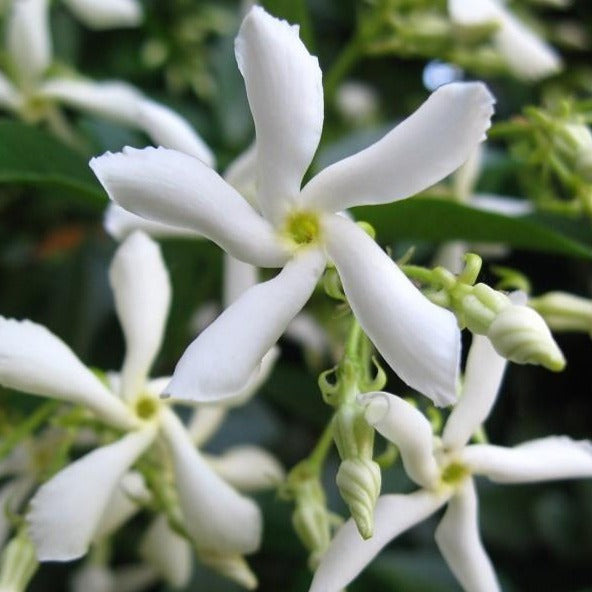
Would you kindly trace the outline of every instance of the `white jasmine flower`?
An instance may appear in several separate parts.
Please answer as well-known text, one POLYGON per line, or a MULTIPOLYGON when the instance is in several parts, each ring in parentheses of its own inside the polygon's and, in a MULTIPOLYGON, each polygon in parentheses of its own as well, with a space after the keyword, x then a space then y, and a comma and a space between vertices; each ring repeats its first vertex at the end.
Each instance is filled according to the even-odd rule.
POLYGON ((436 541, 451 570, 466 592, 495 592, 500 590, 494 570, 481 542, 478 529, 477 500, 472 475, 483 475, 497 483, 527 483, 547 480, 592 477, 592 443, 554 436, 535 440, 510 448, 484 444, 468 444, 472 434, 479 428, 494 404, 506 363, 493 349, 486 337, 475 336, 469 355, 462 396, 447 421, 441 439, 434 439, 430 423, 417 409, 399 397, 386 393, 372 393, 362 396, 367 421, 398 447, 407 475, 422 488, 408 495, 382 495, 376 504, 374 537, 365 541, 359 536, 354 522, 350 520, 340 529, 323 558, 313 580, 310 592, 338 592, 354 579, 385 545, 404 531, 425 519, 446 503, 447 509, 436 531, 436 541))
POLYGON ((451 18, 457 25, 471 27, 491 23, 495 23, 498 27, 494 34, 493 38, 496 48, 506 61, 511 71, 520 78, 531 80, 547 77, 560 71, 562 67, 562 62, 557 52, 529 28, 519 20, 506 8, 503 0, 448 0, 448 9, 451 18))
POLYGON ((323 117, 322 81, 317 59, 310 55, 298 37, 298 29, 274 18, 257 6, 245 18, 236 42, 237 60, 245 81, 256 130, 257 191, 253 205, 209 167, 185 154, 165 149, 130 150, 93 159, 90 164, 113 201, 146 218, 200 232, 237 258, 260 267, 284 267, 281 273, 270 281, 252 287, 197 338, 183 356, 166 391, 174 397, 206 401, 227 397, 246 381, 292 319, 309 299, 329 257, 335 263, 351 307, 367 334, 400 377, 441 405, 453 401, 459 352, 459 332, 453 315, 429 302, 361 228, 336 212, 361 204, 386 203, 413 195, 455 170, 483 138, 491 117, 493 98, 481 83, 455 84, 438 89, 418 111, 373 146, 322 171, 301 190, 300 186, 320 139, 323 117))
POLYGON ((0 319, 0 383, 8 387, 38 395, 56 398, 82 405, 107 423, 126 432, 121 439, 97 449, 77 460, 58 473, 40 488, 31 501, 31 509, 27 517, 40 560, 70 561, 86 553, 89 545, 111 520, 106 517, 122 478, 137 459, 160 437, 168 444, 180 506, 186 528, 198 552, 240 555, 252 552, 258 547, 261 533, 261 517, 257 506, 218 477, 195 447, 189 433, 173 411, 158 397, 168 378, 147 380, 148 372, 161 344, 170 301, 169 279, 158 247, 145 235, 139 232, 130 236, 117 251, 110 269, 110 278, 127 348, 121 375, 111 380, 112 391, 90 371, 59 338, 40 325, 27 321, 0 319))
MULTIPOLYGON (((187 122, 173 111, 144 97, 139 90, 123 82, 95 82, 84 78, 57 76, 49 76, 48 70, 53 61, 51 38, 49 29, 48 0, 19 0, 13 2, 8 19, 5 40, 10 68, 0 75, 0 107, 28 121, 35 122, 42 120, 56 121, 56 106, 72 108, 117 122, 144 131, 156 144, 181 150, 198 158, 209 164, 213 161, 210 150, 187 122)), ((107 13, 122 0, 101 1, 78 0, 68 2, 79 7, 92 4, 107 13)))

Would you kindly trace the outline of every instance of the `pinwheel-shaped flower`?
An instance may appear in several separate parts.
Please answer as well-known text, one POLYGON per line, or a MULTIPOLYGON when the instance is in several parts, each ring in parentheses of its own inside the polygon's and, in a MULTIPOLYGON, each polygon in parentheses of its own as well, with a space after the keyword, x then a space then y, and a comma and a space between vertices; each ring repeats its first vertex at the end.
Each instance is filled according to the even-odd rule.
POLYGON ((348 300, 365 331, 401 378, 440 404, 450 403, 454 397, 460 335, 453 315, 427 301, 376 243, 356 224, 337 213, 353 205, 385 203, 408 197, 443 178, 463 163, 488 128, 494 101, 484 85, 477 83, 447 85, 434 93, 415 113, 373 146, 322 171, 301 190, 301 183, 319 142, 323 118, 322 76, 316 58, 310 55, 298 37, 298 28, 270 16, 262 8, 254 7, 244 20, 236 42, 236 57, 245 82, 256 131, 257 189, 253 205, 211 169, 187 155, 164 149, 129 150, 92 159, 91 166, 113 200, 143 217, 199 231, 234 256, 255 266, 284 268, 275 278, 251 288, 196 339, 181 359, 166 392, 174 397, 209 401, 226 396, 251 375, 264 355, 307 301, 330 257, 337 267, 348 300))
POLYGON ((493 36, 493 41, 496 48, 507 63, 511 71, 518 77, 529 80, 534 80, 546 77, 556 73, 561 70, 562 62, 557 52, 510 12, 504 5, 504 0, 448 0, 448 10, 453 21, 459 25, 470 27, 493 23, 498 27, 493 36))
MULTIPOLYGON (((57 105, 69 107, 108 119, 143 131, 158 145, 166 146, 181 150, 211 164, 212 158, 210 150, 185 120, 171 110, 143 96, 139 90, 123 82, 97 82, 73 76, 50 76, 49 70, 53 61, 51 37, 49 27, 48 0, 19 0, 12 3, 5 37, 8 65, 4 73, 0 72, 0 108, 7 110, 27 121, 35 122, 44 121, 54 128, 56 132, 66 133, 57 105)), ((103 2, 92 2, 98 6, 103 2)))
POLYGON ((422 489, 407 495, 384 495, 379 498, 375 512, 375 530, 372 538, 364 542, 351 519, 337 534, 315 574, 310 592, 339 592, 361 571, 386 544, 404 531, 425 519, 446 503, 447 509, 436 531, 436 541, 451 570, 467 592, 494 592, 500 590, 495 573, 479 537, 476 494, 472 475, 483 475, 497 483, 522 483, 569 478, 592 477, 592 443, 588 441, 574 441, 566 437, 549 437, 535 440, 510 448, 484 444, 468 444, 470 438, 478 429, 494 404, 506 363, 493 349, 487 338, 476 335, 469 354, 462 396, 447 421, 441 438, 434 439, 430 423, 415 407, 400 398, 388 393, 370 393, 362 397, 367 421, 399 448, 406 472, 422 489))
MULTIPOLYGON (((256 504, 236 491, 216 474, 196 448, 189 432, 174 412, 158 397, 168 378, 148 380, 147 375, 161 344, 170 301, 169 279, 158 246, 142 233, 138 232, 130 236, 118 250, 110 267, 110 278, 127 348, 121 375, 111 377, 112 391, 86 367, 60 339, 43 327, 31 322, 0 319, 0 383, 10 388, 80 404, 110 425, 126 432, 119 440, 96 449, 63 469, 40 488, 32 499, 28 519, 31 536, 37 547, 39 559, 65 561, 74 559, 84 554, 100 529, 112 498, 123 476, 141 455, 160 439, 168 445, 183 523, 199 552, 219 557, 238 556, 252 552, 258 547, 261 533, 261 516, 256 504)), ((244 394, 249 385, 243 385, 240 395, 244 394)))

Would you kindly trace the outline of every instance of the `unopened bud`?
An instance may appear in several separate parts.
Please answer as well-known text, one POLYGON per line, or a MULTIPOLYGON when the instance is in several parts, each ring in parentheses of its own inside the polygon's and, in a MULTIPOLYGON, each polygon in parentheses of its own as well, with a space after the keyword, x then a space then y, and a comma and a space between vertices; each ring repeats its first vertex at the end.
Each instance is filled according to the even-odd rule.
POLYGON ((544 318, 548 325, 552 330, 563 331, 583 331, 592 334, 592 300, 571 294, 562 292, 550 292, 540 297, 534 298, 529 300, 529 305, 537 311, 544 318))
POLYGON ((565 365, 565 358, 554 340, 548 327, 541 316, 534 310, 526 306, 512 304, 503 310, 495 319, 488 330, 487 335, 498 353, 509 360, 521 364, 539 364, 553 371, 561 371, 565 365))
POLYGON ((364 539, 368 539, 372 536, 374 528, 374 508, 381 489, 381 473, 379 465, 371 459, 356 458, 342 461, 338 471, 336 481, 341 495, 347 505, 361 535, 364 539))
POLYGON ((504 294, 483 283, 479 283, 472 287, 460 298, 460 302, 455 308, 461 322, 471 331, 478 334, 485 334, 500 312, 511 304, 509 298, 504 294))
POLYGON ((206 552, 200 551, 198 554, 200 560, 206 565, 225 577, 238 584, 248 590, 253 590, 257 588, 258 582, 256 577, 243 556, 236 554, 222 554, 214 552, 206 552))
POLYGON ((12 538, 5 548, 0 559, 0 592, 24 592, 27 588, 30 581, 38 568, 38 563, 34 546, 24 530, 12 538))

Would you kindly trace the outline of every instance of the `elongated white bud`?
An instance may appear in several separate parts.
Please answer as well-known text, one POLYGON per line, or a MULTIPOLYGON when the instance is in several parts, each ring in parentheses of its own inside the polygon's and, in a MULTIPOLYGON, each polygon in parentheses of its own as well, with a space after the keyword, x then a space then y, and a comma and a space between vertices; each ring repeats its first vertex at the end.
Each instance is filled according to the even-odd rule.
POLYGON ((39 564, 36 558, 36 552, 33 544, 24 531, 13 538, 5 548, 0 559, 0 592, 24 592, 37 569, 39 564))
POLYGON ((372 536, 374 528, 374 508, 381 489, 381 471, 377 463, 370 459, 357 458, 343 460, 338 471, 336 481, 341 495, 347 505, 361 535, 364 539, 368 539, 372 536))
POLYGON ((540 297, 534 298, 529 300, 529 306, 533 308, 540 313, 552 330, 561 331, 582 331, 592 334, 592 300, 571 294, 557 291, 548 293, 540 297))
POLYGON ((548 327, 541 316, 535 311, 527 306, 517 305, 511 305, 503 310, 495 319, 488 330, 487 335, 498 353, 509 360, 521 364, 539 364, 553 371, 561 371, 565 365, 565 358, 554 340, 548 327))
POLYGON ((247 562, 241 555, 204 552, 200 551, 198 555, 200 560, 206 565, 225 577, 238 584, 248 590, 253 590, 257 588, 258 584, 257 578, 251 570, 247 562))

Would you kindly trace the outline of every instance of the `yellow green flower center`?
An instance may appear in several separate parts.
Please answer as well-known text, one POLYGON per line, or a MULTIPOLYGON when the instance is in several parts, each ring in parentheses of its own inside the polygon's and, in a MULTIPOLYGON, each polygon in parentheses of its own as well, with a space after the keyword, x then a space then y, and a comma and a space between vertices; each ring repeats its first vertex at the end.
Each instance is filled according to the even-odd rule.
POLYGON ((141 395, 134 403, 134 410, 137 416, 144 421, 148 421, 154 418, 154 417, 158 412, 160 406, 158 401, 153 397, 146 395, 141 395))
POLYGON ((320 234, 320 223, 316 213, 307 211, 295 211, 288 216, 286 220, 284 234, 289 240, 299 246, 309 245, 318 241, 320 234))
POLYGON ((470 474, 466 467, 460 463, 456 462, 452 462, 444 468, 441 475, 442 481, 448 485, 457 485, 466 477, 470 474))

